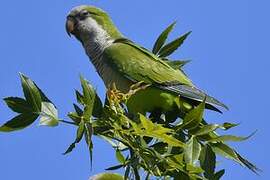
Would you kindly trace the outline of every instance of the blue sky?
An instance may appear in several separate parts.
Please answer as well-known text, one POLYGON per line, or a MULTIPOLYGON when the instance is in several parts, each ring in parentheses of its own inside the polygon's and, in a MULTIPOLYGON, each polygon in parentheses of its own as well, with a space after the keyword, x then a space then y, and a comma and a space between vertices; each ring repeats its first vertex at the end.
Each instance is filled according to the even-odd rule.
MULTIPOLYGON (((225 180, 242 178, 247 180, 262 179, 270 179, 268 162, 269 128, 268 106, 269 100, 269 39, 269 13, 267 13, 269 4, 265 1, 231 0, 224 0, 216 1, 212 0, 196 1, 170 0, 166 1, 142 0, 126 1, 122 0, 106 1, 82 1, 78 0, 38 1, 31 0, 19 1, 10 0, 1 2, 0 49, 0 98, 11 96, 22 96, 18 73, 23 72, 34 80, 57 106, 61 117, 65 117, 66 113, 72 110, 72 104, 75 100, 74 89, 79 87, 79 73, 83 74, 98 90, 99 94, 104 97, 104 86, 84 53, 81 46, 74 38, 70 39, 66 34, 64 29, 65 17, 69 10, 74 6, 82 4, 91 4, 102 8, 108 12, 117 26, 125 36, 146 47, 150 48, 158 34, 170 23, 177 20, 177 25, 172 36, 173 37, 192 29, 192 34, 183 47, 175 53, 174 58, 190 58, 194 60, 184 68, 189 76, 197 86, 224 102, 230 107, 230 111, 226 111, 223 115, 212 113, 207 114, 208 121, 217 122, 229 121, 242 124, 230 132, 239 135, 247 135, 257 129, 257 134, 246 142, 232 144, 238 151, 265 171, 260 176, 256 176, 246 169, 230 161, 221 159, 217 167, 226 169, 225 180)), ((93 168, 91 172, 87 149, 83 143, 77 146, 73 152, 67 156, 60 155, 74 138, 75 134, 75 128, 65 125, 54 128, 38 127, 36 123, 22 131, 8 134, 0 133, 0 159, 1 179, 9 180, 20 179, 63 179, 67 180, 86 179, 91 175, 101 172, 107 167, 116 164, 112 148, 100 139, 94 138, 94 159, 93 168)), ((3 123, 15 115, 0 101, 0 122, 3 123)))

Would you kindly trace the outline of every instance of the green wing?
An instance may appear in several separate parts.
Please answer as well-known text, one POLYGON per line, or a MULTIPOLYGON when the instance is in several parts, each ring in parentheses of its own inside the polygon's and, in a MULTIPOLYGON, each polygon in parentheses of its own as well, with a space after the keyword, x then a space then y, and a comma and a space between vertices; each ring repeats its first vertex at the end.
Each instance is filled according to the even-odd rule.
POLYGON ((107 60, 106 64, 107 62, 113 68, 127 78, 134 82, 138 82, 142 81, 157 87, 157 88, 165 90, 180 95, 189 99, 201 102, 206 98, 206 103, 210 105, 210 109, 216 109, 211 105, 216 105, 221 106, 227 109, 225 105, 212 97, 208 96, 202 91, 196 88, 184 73, 181 71, 173 68, 153 54, 146 49, 143 48, 126 39, 120 39, 115 41, 113 45, 104 50, 104 54, 107 60))
POLYGON ((123 39, 122 41, 118 40, 113 45, 106 49, 104 53, 106 58, 109 64, 118 71, 134 81, 143 81, 150 84, 170 84, 173 82, 179 85, 179 83, 188 85, 193 86, 191 82, 181 71, 174 69, 166 63, 161 60, 156 56, 145 49, 136 45, 130 41, 123 39))

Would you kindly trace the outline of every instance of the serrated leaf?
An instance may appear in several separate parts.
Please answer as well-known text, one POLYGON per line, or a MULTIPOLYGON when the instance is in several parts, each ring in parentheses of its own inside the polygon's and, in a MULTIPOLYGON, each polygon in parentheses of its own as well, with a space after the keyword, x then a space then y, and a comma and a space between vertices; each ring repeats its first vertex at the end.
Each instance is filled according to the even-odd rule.
POLYGON ((81 121, 77 130, 76 134, 76 138, 75 140, 68 148, 63 154, 65 155, 71 152, 72 152, 72 151, 75 147, 77 142, 78 144, 81 140, 83 136, 85 130, 85 126, 84 121, 81 121))
POLYGON ((173 132, 172 131, 172 130, 168 128, 164 128, 161 124, 156 124, 151 121, 141 114, 139 114, 139 118, 141 122, 138 126, 135 122, 130 121, 130 123, 132 126, 134 130, 134 133, 141 136, 144 136, 156 138, 163 142, 168 143, 170 146, 185 147, 185 143, 182 142, 175 138, 171 135, 167 135, 173 132))
POLYGON ((123 176, 119 174, 113 173, 102 173, 91 177, 90 178, 89 180, 124 180, 123 176))
POLYGON ((42 102, 40 117, 40 120, 39 125, 43 125, 53 127, 58 125, 59 123, 58 116, 58 112, 54 105, 52 103, 48 102, 42 102))
POLYGON ((193 165, 197 162, 200 155, 201 147, 200 143, 197 140, 193 135, 186 144, 187 144, 187 145, 184 151, 185 155, 184 158, 185 156, 185 161, 187 164, 191 164, 193 165))
POLYGON ((172 30, 176 23, 177 22, 174 22, 171 24, 160 34, 155 43, 152 51, 155 54, 157 54, 160 49, 164 44, 165 43, 167 38, 169 34, 172 30))
POLYGON ((188 36, 191 32, 191 31, 187 33, 178 38, 162 47, 159 52, 159 54, 158 52, 159 57, 166 57, 173 53, 176 50, 182 45, 184 41, 188 36))
POLYGON ((41 108, 41 96, 39 90, 32 80, 25 76, 26 75, 20 74, 22 86, 25 98, 28 103, 32 108, 34 112, 40 112, 41 108))
POLYGON ((199 125, 202 120, 203 114, 204 114, 205 104, 205 100, 196 107, 188 112, 185 116, 183 120, 183 123, 179 126, 182 128, 188 129, 190 130, 195 128, 199 125))
POLYGON ((33 123, 38 117, 38 114, 28 113, 26 114, 21 114, 15 117, 0 127, 0 132, 9 132, 19 130, 27 127, 33 123))
POLYGON ((151 120, 147 119, 144 115, 140 114, 139 113, 139 118, 141 122, 141 124, 142 126, 140 127, 147 131, 151 132, 154 131, 159 134, 173 133, 172 132, 172 130, 168 128, 165 128, 160 124, 153 123, 151 120))
POLYGON ((31 107, 23 98, 15 97, 8 97, 3 99, 9 108, 15 112, 20 113, 28 113, 33 111, 31 107))
POLYGON ((121 164, 125 164, 125 158, 119 149, 116 149, 116 150, 115 154, 117 159, 121 164))

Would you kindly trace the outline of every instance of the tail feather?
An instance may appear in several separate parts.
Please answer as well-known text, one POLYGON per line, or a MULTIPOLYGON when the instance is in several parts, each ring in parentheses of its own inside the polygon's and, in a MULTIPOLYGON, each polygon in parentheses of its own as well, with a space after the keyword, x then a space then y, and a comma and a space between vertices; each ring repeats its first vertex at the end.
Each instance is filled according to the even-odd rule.
POLYGON ((226 105, 214 98, 208 95, 202 91, 196 88, 197 87, 193 87, 186 85, 179 84, 177 85, 160 85, 159 87, 162 89, 170 91, 178 94, 188 99, 200 102, 202 102, 205 98, 206 106, 209 110, 210 109, 220 112, 221 112, 220 110, 215 107, 216 106, 222 107, 228 110, 229 109, 226 105))

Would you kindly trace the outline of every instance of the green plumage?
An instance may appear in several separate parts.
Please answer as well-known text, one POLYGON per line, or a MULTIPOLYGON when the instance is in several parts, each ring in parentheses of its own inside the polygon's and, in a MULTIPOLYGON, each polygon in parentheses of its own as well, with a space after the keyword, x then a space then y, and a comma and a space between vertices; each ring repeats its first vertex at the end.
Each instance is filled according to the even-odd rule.
POLYGON ((140 49, 135 46, 129 44, 129 43, 118 42, 105 49, 104 54, 107 60, 107 63, 111 65, 115 70, 120 72, 125 76, 137 82, 142 81, 146 83, 153 84, 164 84, 168 83, 175 82, 192 86, 191 82, 181 71, 173 69, 173 68, 161 60, 159 59, 149 52, 149 55, 145 53, 140 49))
POLYGON ((180 108, 184 111, 188 110, 194 106, 188 103, 187 96, 185 93, 178 93, 168 89, 164 90, 169 87, 178 85, 182 85, 193 88, 194 97, 191 92, 191 94, 189 98, 201 101, 207 96, 206 102, 223 106, 223 104, 203 93, 195 88, 195 87, 185 74, 181 71, 173 68, 153 54, 145 49, 140 47, 128 40, 124 39, 119 39, 112 45, 104 50, 104 63, 108 63, 114 70, 114 71, 119 73, 121 77, 125 77, 126 78, 134 83, 142 81, 152 86, 135 94, 128 102, 128 106, 131 111, 143 113, 154 111, 155 109, 159 109, 164 112, 168 111, 172 111, 180 108), (198 91, 199 91, 199 98, 194 96, 198 95, 198 91), (183 95, 184 99, 179 98, 183 95))
MULTIPOLYGON (((108 89, 114 83, 119 90, 126 92, 133 83, 142 82, 151 86, 140 91, 130 98, 127 104, 130 111, 134 113, 140 112, 141 113, 152 112, 158 110, 163 113, 172 112, 177 114, 185 112, 189 110, 205 99, 207 108, 219 111, 215 105, 227 108, 225 105, 196 88, 184 73, 146 49, 123 37, 114 25, 107 14, 98 8, 86 6, 79 6, 70 13, 77 26, 71 33, 75 35, 82 43, 88 55, 99 73, 108 89)), ((174 42, 177 43, 186 39, 183 37, 174 42)))

